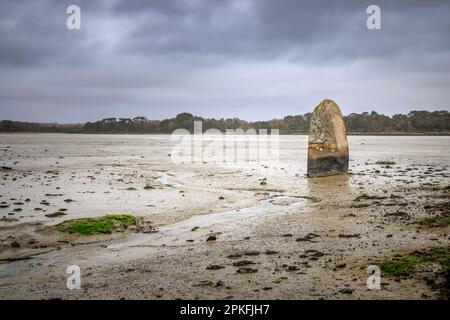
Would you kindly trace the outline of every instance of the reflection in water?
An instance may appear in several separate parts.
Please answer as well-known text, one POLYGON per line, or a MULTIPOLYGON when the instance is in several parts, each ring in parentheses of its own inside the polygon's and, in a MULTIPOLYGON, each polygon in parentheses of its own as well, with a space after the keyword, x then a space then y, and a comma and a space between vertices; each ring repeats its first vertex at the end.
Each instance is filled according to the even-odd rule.
POLYGON ((351 193, 350 176, 347 174, 343 174, 341 175, 330 176, 324 177, 310 178, 306 178, 307 182, 308 196, 313 197, 332 197, 337 194, 342 195, 349 194, 351 193))

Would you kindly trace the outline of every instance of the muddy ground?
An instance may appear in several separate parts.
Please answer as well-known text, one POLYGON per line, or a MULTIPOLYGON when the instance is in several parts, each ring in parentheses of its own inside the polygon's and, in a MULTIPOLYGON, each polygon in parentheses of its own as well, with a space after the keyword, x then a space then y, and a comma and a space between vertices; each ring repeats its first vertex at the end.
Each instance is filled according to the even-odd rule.
POLYGON ((171 142, 168 136, 13 135, 2 135, 0 142, 1 165, 0 180, 0 298, 5 299, 15 298, 38 299, 134 299, 438 299, 443 297, 441 291, 427 284, 424 276, 439 272, 439 265, 426 265, 412 276, 401 280, 382 276, 381 290, 369 290, 366 285, 367 267, 414 251, 450 246, 450 226, 432 226, 422 223, 426 218, 449 215, 450 141, 445 137, 384 137, 350 137, 351 172, 344 176, 309 179, 305 177, 306 137, 290 137, 283 140, 280 163, 250 163, 225 166, 212 163, 176 165, 170 162, 171 142), (131 214, 139 217, 139 225, 123 232, 106 235, 84 236, 62 233, 55 228, 56 223, 69 219, 99 216, 106 214, 131 214), (79 265, 81 270, 81 290, 68 290, 66 269, 69 265, 79 265), (388 160, 394 164, 376 164, 380 160, 388 160))

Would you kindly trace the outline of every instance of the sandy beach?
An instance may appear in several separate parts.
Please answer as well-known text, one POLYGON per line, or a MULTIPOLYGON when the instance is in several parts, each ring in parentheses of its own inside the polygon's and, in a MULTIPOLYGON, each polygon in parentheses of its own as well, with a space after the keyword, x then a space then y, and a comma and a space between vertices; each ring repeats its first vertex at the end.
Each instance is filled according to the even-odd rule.
POLYGON ((431 226, 423 223, 426 219, 449 215, 450 157, 450 137, 406 136, 349 136, 350 170, 348 175, 309 179, 306 175, 307 136, 280 136, 280 159, 277 164, 254 162, 231 164, 202 163, 196 164, 174 164, 170 157, 174 144, 169 135, 0 134, 0 298, 9 299, 319 299, 441 299, 442 291, 426 283, 425 278, 437 272, 438 266, 430 264, 406 279, 400 280, 381 274, 381 290, 368 290, 366 283, 368 266, 416 251, 450 246, 450 226, 431 226), (55 226, 64 220, 102 216, 111 214, 134 215, 139 222, 131 228, 109 234, 85 236, 61 232, 55 226), (66 267, 77 264, 81 270, 81 290, 67 290, 66 267))

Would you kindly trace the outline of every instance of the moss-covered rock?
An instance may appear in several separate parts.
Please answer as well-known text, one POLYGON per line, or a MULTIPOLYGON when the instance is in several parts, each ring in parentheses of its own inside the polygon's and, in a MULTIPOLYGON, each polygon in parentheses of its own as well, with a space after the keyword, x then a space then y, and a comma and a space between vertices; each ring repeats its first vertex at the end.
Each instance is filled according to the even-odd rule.
POLYGON ((438 216, 424 219, 425 220, 420 221, 420 224, 430 227, 446 227, 450 225, 450 216, 448 215, 440 215, 442 216, 438 216))
POLYGON ((59 231, 74 234, 86 235, 105 234, 109 234, 116 231, 120 231, 137 224, 137 220, 134 216, 128 215, 107 215, 102 217, 90 218, 84 218, 64 221, 56 225, 59 231))
POLYGON ((447 270, 450 270, 450 247, 444 247, 440 248, 436 248, 426 251, 421 252, 419 251, 414 252, 408 255, 404 256, 399 259, 388 261, 383 262, 379 264, 383 275, 391 276, 397 278, 406 278, 412 275, 412 274, 416 269, 418 265, 425 263, 436 263, 440 265, 443 271, 447 272, 447 270))

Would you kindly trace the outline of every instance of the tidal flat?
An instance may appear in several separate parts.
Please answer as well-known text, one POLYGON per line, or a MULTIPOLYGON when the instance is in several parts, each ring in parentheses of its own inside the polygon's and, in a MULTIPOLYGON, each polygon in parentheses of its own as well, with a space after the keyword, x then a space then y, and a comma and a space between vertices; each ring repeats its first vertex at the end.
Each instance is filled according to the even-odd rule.
POLYGON ((167 135, 11 134, 0 134, 0 299, 319 299, 445 299, 448 295, 448 251, 450 240, 450 136, 349 136, 350 162, 348 175, 317 178, 306 178, 307 136, 280 136, 279 162, 246 162, 219 164, 204 158, 203 163, 174 164, 170 156, 176 143, 167 135), (381 270, 381 289, 369 290, 367 286, 367 268, 371 265, 389 266, 381 270), (81 271, 81 290, 68 290, 66 268, 77 264, 81 271), (402 273, 394 268, 404 268, 407 261, 408 273, 402 273), (62 228, 65 224, 78 228, 62 228))

